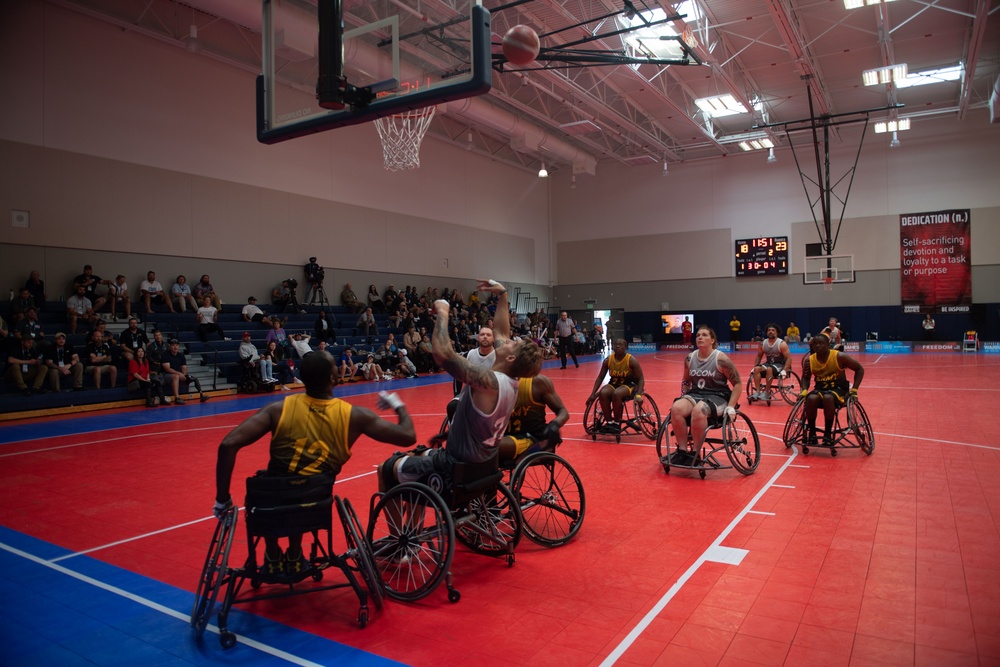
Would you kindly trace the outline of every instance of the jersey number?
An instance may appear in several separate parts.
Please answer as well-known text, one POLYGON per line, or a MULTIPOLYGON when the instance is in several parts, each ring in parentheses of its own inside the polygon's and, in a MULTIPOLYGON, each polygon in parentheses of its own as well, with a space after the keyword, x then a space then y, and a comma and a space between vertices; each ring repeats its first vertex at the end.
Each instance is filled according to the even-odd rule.
POLYGON ((328 446, 324 441, 320 440, 315 441, 305 448, 306 442, 306 438, 302 438, 295 441, 295 453, 289 465, 289 473, 305 475, 312 475, 321 473, 320 467, 325 460, 329 457, 330 451, 328 446), (296 470, 304 453, 307 458, 313 460, 310 464, 299 470, 296 470))

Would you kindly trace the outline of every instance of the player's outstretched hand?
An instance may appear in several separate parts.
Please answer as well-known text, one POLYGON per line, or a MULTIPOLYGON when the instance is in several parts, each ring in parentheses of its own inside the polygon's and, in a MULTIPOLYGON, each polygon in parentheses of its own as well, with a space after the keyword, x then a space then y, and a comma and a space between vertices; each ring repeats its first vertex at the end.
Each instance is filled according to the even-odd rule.
POLYGON ((380 410, 385 410, 390 409, 394 411, 401 407, 405 406, 404 402, 399 398, 397 394, 393 392, 381 391, 377 400, 376 405, 380 410))
POLYGON ((492 279, 479 279, 479 283, 477 289, 480 291, 487 291, 496 294, 506 291, 505 287, 500 283, 492 279))

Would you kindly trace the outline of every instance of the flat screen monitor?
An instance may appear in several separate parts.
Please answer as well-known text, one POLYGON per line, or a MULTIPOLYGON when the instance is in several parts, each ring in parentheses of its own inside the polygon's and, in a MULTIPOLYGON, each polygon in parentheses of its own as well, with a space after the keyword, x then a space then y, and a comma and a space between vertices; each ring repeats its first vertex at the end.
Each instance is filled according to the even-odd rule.
POLYGON ((695 320, 693 313, 673 313, 669 314, 661 314, 661 324, 664 334, 678 334, 682 333, 682 325, 686 320, 691 323, 693 328, 695 320))

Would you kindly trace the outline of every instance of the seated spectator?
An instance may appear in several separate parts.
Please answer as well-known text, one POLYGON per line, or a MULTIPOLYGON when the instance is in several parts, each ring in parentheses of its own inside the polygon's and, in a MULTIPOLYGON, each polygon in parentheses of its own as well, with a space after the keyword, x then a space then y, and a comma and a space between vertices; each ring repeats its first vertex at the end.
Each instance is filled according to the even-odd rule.
POLYGON ((266 383, 271 383, 274 381, 271 375, 271 366, 269 362, 268 367, 268 371, 265 377, 263 370, 261 357, 256 347, 252 342, 250 332, 243 332, 241 342, 238 352, 240 362, 244 367, 248 369, 252 377, 257 378, 266 383))
POLYGON ((112 320, 118 322, 118 313, 121 312, 124 317, 131 318, 131 307, 128 286, 124 275, 119 274, 111 285, 108 293, 111 306, 112 320))
POLYGON ((421 339, 421 337, 412 324, 406 331, 403 337, 403 348, 405 348, 409 357, 414 358, 417 353, 417 348, 421 339))
POLYGON ((151 365, 151 373, 161 373, 162 358, 169 350, 168 344, 164 340, 162 332, 158 329, 154 329, 152 333, 153 339, 146 345, 146 355, 151 365))
POLYGON ((15 328, 14 336, 18 338, 31 338, 35 340, 37 349, 42 349, 44 340, 44 333, 35 308, 30 308, 25 312, 25 317, 18 322, 15 328))
POLYGON ((230 338, 226 337, 222 328, 218 323, 218 309, 213 306, 211 297, 205 296, 202 307, 197 309, 198 333, 200 339, 203 343, 208 341, 208 334, 212 332, 216 332, 222 340, 229 342, 230 338))
POLYGON ((309 343, 311 336, 305 332, 300 334, 293 334, 290 338, 290 342, 291 346, 295 351, 300 359, 304 358, 308 354, 313 351, 309 343))
POLYGON ((128 324, 128 328, 123 331, 120 336, 119 343, 122 357, 126 360, 131 360, 139 349, 145 349, 149 344, 149 340, 145 332, 138 328, 138 318, 129 318, 128 324))
POLYGON ((153 303, 166 305, 170 313, 175 313, 171 299, 164 292, 161 284, 156 280, 155 271, 148 271, 146 279, 140 285, 140 297, 143 301, 145 305, 147 314, 152 312, 152 305, 153 303))
POLYGON ((296 297, 295 290, 297 286, 297 281, 294 286, 290 280, 284 280, 272 290, 271 298, 272 302, 278 312, 286 312, 290 309, 303 315, 306 311, 300 307, 296 297))
POLYGON ((86 347, 85 357, 87 369, 92 373, 95 388, 101 388, 101 379, 102 375, 108 375, 110 380, 110 388, 115 388, 117 379, 117 370, 110 345, 104 339, 104 335, 100 329, 95 329, 91 334, 86 347))
POLYGON ((278 375, 281 390, 290 390, 289 385, 302 383, 293 359, 289 356, 291 352, 286 352, 280 347, 273 342, 268 345, 266 352, 262 354, 262 358, 269 355, 273 361, 274 367, 273 372, 278 375))
POLYGON ((146 399, 145 407, 157 407, 164 401, 163 388, 158 375, 154 376, 150 371, 150 365, 147 359, 143 348, 138 348, 129 362, 128 374, 129 380, 127 384, 128 390, 134 392, 143 391, 146 399))
POLYGON ((384 371, 387 374, 391 373, 396 364, 396 360, 397 354, 388 340, 378 347, 373 356, 375 361, 384 371))
POLYGON ((367 308, 360 316, 356 324, 358 331, 364 331, 363 335, 370 338, 373 333, 377 336, 380 333, 374 317, 372 308, 367 308))
POLYGON ((90 325, 97 321, 97 316, 95 315, 92 302, 85 295, 85 287, 82 285, 76 285, 76 293, 66 301, 67 313, 71 335, 76 333, 78 321, 82 319, 85 324, 90 325))
POLYGON ((97 290, 98 285, 109 285, 112 283, 93 274, 92 266, 88 264, 84 266, 83 273, 77 276, 74 280, 74 286, 83 286, 85 289, 85 296, 91 301, 94 312, 99 312, 108 300, 100 295, 97 290))
POLYGON ((384 378, 384 372, 381 366, 376 362, 373 354, 367 355, 365 363, 361 367, 362 373, 366 380, 382 381, 384 378))
POLYGON ((242 317, 245 322, 255 322, 259 323, 263 326, 270 327, 273 321, 266 315, 265 311, 260 308, 256 305, 257 301, 255 297, 250 296, 247 301, 247 305, 242 308, 242 317))
POLYGON ((221 299, 212 286, 209 275, 206 274, 201 276, 200 281, 192 287, 192 293, 197 303, 202 303, 206 295, 212 299, 212 305, 216 308, 221 311, 222 307, 221 299))
POLYGON ((409 358, 406 349, 399 349, 398 351, 396 371, 395 373, 397 377, 406 378, 418 377, 416 367, 409 358))
POLYGON ((4 320, 2 316, 0 316, 0 339, 6 339, 10 333, 10 331, 7 324, 4 320))
POLYGON ((347 283, 341 294, 341 304, 349 308, 355 315, 361 312, 366 308, 364 304, 360 302, 353 291, 351 283, 347 283))
POLYGON ((384 292, 382 296, 382 300, 387 312, 390 312, 398 307, 399 293, 395 290, 394 285, 390 284, 384 292))
POLYGON ((367 296, 368 307, 373 313, 385 313, 385 304, 379 294, 375 285, 371 283, 367 296))
POLYGON ((182 380, 194 384, 202 402, 208 401, 209 397, 202 390, 199 380, 195 377, 189 374, 185 356, 180 350, 180 344, 178 339, 173 338, 169 340, 168 351, 161 356, 161 366, 164 379, 163 383, 171 391, 175 405, 182 405, 186 403, 185 399, 180 397, 179 386, 182 380))
POLYGON ((336 335, 336 321, 329 319, 327 313, 321 309, 314 324, 314 332, 313 336, 320 342, 324 342, 334 340, 336 335))
POLYGON ((9 349, 5 374, 6 379, 14 383, 23 394, 27 396, 41 391, 47 374, 47 369, 43 362, 41 353, 32 338, 10 338, 8 341, 9 349))
POLYGON ((36 308, 36 304, 27 287, 23 287, 11 302, 11 324, 15 325, 23 318, 28 309, 32 308, 36 308))
MULTIPOLYGON (((83 364, 74 348, 67 344, 67 337, 65 333, 59 332, 54 335, 54 344, 48 347, 43 356, 47 371, 50 387, 55 392, 61 392, 61 382, 63 378, 72 378, 72 390, 82 391, 83 369, 83 364)), ((68 386, 65 391, 71 391, 68 386)))
POLYGON ((440 369, 438 368, 433 356, 433 351, 430 336, 425 334, 418 345, 418 360, 414 360, 418 365, 418 370, 424 372, 437 373, 440 369))
POLYGON ((348 381, 355 382, 355 376, 358 371, 358 365, 353 358, 353 351, 349 346, 341 355, 338 363, 339 377, 339 383, 343 384, 348 381))
POLYGON ((32 270, 24 286, 28 291, 34 302, 34 305, 40 310, 44 310, 47 299, 44 282, 41 278, 38 270, 32 270))
POLYGON ((290 343, 287 338, 287 335, 283 327, 286 320, 280 320, 275 317, 272 321, 272 329, 267 334, 265 338, 265 343, 275 342, 283 352, 287 352, 290 348, 290 343))
MULTIPOLYGON (((281 374, 281 368, 282 353, 276 342, 273 341, 266 344, 264 349, 260 351, 261 375, 263 380, 273 382, 281 381, 283 390, 289 389, 286 385, 286 377, 281 374), (279 378, 273 377, 276 372, 279 378)), ((287 378, 289 382, 292 378, 287 378)))
POLYGON ((583 354, 586 347, 586 338, 582 331, 580 326, 576 326, 573 335, 573 343, 576 354, 581 355, 583 354))
POLYGON ((197 310, 198 306, 193 296, 191 288, 187 283, 185 275, 178 275, 171 289, 171 297, 179 312, 186 312, 187 307, 190 306, 193 312, 197 310))

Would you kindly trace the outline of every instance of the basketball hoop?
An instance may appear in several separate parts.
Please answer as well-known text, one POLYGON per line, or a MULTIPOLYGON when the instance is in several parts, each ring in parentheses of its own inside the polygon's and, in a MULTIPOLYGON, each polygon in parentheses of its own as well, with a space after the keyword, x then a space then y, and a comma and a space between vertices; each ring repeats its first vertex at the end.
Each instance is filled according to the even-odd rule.
POLYGON ((435 105, 423 108, 412 110, 399 114, 395 114, 376 119, 375 124, 382 143, 385 169, 391 171, 419 168, 419 151, 422 140, 436 111, 435 105))
POLYGON ((823 288, 825 292, 832 292, 833 288, 833 283, 834 281, 832 277, 828 276, 823 278, 823 288))

